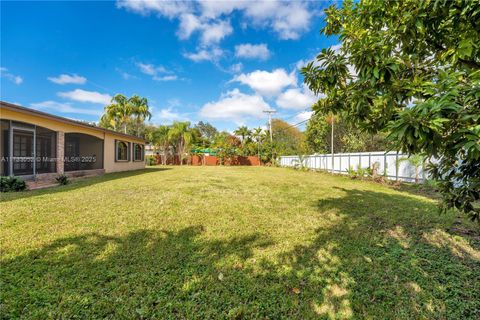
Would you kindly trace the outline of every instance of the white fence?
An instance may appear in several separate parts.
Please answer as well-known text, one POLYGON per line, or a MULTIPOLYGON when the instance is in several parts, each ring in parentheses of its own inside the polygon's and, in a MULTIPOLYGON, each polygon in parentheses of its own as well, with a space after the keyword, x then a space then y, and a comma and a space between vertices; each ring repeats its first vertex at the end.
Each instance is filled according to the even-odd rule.
MULTIPOLYGON (((335 173, 347 174, 350 167, 356 170, 358 167, 365 168, 370 168, 375 162, 379 162, 378 174, 386 177, 391 180, 411 182, 415 182, 415 174, 416 168, 407 161, 400 161, 398 160, 408 158, 408 155, 395 152, 363 152, 359 153, 346 153, 330 154, 316 154, 303 157, 303 165, 309 169, 323 170, 332 172, 332 166, 335 173)), ((299 156, 280 156, 280 165, 286 167, 294 167, 299 165, 300 161, 299 156)), ((423 167, 420 167, 418 176, 420 182, 428 178, 426 172, 423 167)))

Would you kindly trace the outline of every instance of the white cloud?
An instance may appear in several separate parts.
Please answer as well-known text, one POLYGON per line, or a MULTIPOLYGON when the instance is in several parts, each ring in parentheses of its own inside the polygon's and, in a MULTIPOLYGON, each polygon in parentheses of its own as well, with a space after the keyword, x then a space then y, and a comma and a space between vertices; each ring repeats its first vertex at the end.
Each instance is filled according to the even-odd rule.
POLYGON ((87 80, 85 77, 74 74, 71 75, 67 74, 62 74, 56 77, 48 77, 47 79, 52 82, 58 84, 62 85, 67 84, 85 84, 87 80))
POLYGON ((37 103, 31 103, 31 107, 38 110, 49 110, 58 112, 62 113, 73 114, 78 114, 89 115, 100 116, 103 112, 102 108, 97 110, 82 108, 73 107, 70 103, 61 103, 48 100, 50 101, 46 101, 37 103))
POLYGON ((238 63, 234 64, 229 67, 229 71, 232 73, 237 73, 241 72, 243 68, 243 64, 241 63, 238 63))
POLYGON ((159 110, 159 111, 154 107, 151 108, 152 118, 152 123, 163 124, 170 124, 174 121, 190 121, 188 113, 179 112, 177 108, 182 105, 179 99, 169 99, 167 102, 167 106, 159 110))
POLYGON ((63 98, 64 98, 81 102, 85 102, 103 104, 105 105, 110 103, 112 98, 109 94, 103 94, 98 92, 92 91, 88 91, 80 89, 76 89, 68 92, 60 92, 56 94, 63 98))
POLYGON ((309 108, 313 103, 317 101, 318 98, 304 85, 303 88, 292 88, 287 90, 279 95, 275 103, 280 107, 286 109, 290 109, 299 110, 309 108))
POLYGON ((190 3, 182 1, 163 1, 141 0, 118 0, 117 3, 117 7, 126 9, 143 15, 147 15, 151 13, 156 13, 160 16, 164 16, 171 19, 183 13, 190 11, 190 3))
POLYGON ((19 85, 23 82, 23 78, 20 76, 9 73, 7 68, 1 67, 0 70, 0 76, 7 79, 17 85, 19 85))
POLYGON ((177 32, 178 37, 184 40, 189 38, 195 32, 200 32, 200 39, 202 45, 209 45, 216 44, 224 38, 232 33, 233 29, 229 21, 222 20, 216 21, 205 21, 192 14, 188 13, 182 14, 179 18, 180 22, 179 29, 177 32))
POLYGON ((338 43, 338 44, 331 46, 330 49, 332 49, 334 51, 338 52, 340 51, 342 47, 342 43, 338 43))
POLYGON ((228 17, 235 11, 239 13, 240 25, 273 30, 280 39, 298 39, 302 33, 308 31, 312 19, 319 11, 314 8, 315 4, 308 1, 300 1, 292 2, 272 0, 248 1, 163 1, 141 0, 118 0, 116 6, 143 15, 153 13, 165 18, 179 20, 179 28, 176 33, 180 39, 188 39, 196 30, 201 34, 200 39, 203 44, 217 43, 233 32, 228 17))
POLYGON ((239 58, 248 58, 253 59, 257 58, 261 60, 265 60, 269 58, 270 56, 270 52, 266 44, 260 44, 256 45, 247 43, 248 44, 242 44, 235 46, 235 56, 239 58))
POLYGON ((314 113, 313 111, 304 111, 295 116, 291 122, 294 123, 298 123, 304 121, 309 120, 314 113))
POLYGON ((303 5, 299 3, 291 3, 288 7, 284 7, 280 9, 276 18, 273 24, 274 30, 276 30, 279 35, 281 39, 298 39, 301 35, 302 32, 308 31, 311 17, 311 12, 303 5))
POLYGON ((201 39, 202 44, 206 45, 219 42, 225 37, 233 32, 233 28, 228 21, 220 21, 216 23, 206 24, 203 25, 201 39))
POLYGON ((139 62, 136 64, 140 71, 145 74, 151 76, 154 81, 171 81, 176 80, 179 78, 172 72, 167 70, 165 67, 161 66, 156 66, 152 64, 148 64, 139 62))
POLYGON ((166 108, 162 109, 155 115, 155 118, 161 120, 162 123, 166 123, 164 122, 170 123, 174 121, 189 121, 188 117, 182 113, 178 112, 171 107, 166 108))
POLYGON ((136 64, 139 68, 142 73, 153 76, 157 75, 158 73, 162 73, 166 72, 166 69, 162 66, 155 66, 151 64, 147 64, 139 62, 139 63, 136 64))
POLYGON ((138 78, 137 77, 124 71, 119 68, 114 69, 121 75, 124 80, 134 79, 138 78))
POLYGON ((223 55, 223 51, 219 48, 214 48, 210 49, 200 49, 199 51, 191 53, 184 53, 184 57, 196 62, 203 61, 216 61, 223 55))
POLYGON ((237 88, 222 95, 218 101, 210 102, 203 105, 199 113, 202 118, 215 119, 223 119, 232 121, 238 123, 244 122, 246 118, 262 118, 265 116, 263 112, 265 110, 270 110, 271 108, 268 103, 264 101, 262 97, 258 95, 250 95, 241 93, 237 88))
POLYGON ((188 39, 192 34, 194 32, 198 30, 202 29, 202 24, 198 18, 194 15, 189 13, 185 13, 180 16, 180 22, 179 29, 177 32, 178 37, 181 39, 188 39))
POLYGON ((235 77, 232 81, 239 82, 248 86, 252 88, 256 92, 260 94, 265 96, 270 97, 274 96, 280 93, 285 87, 292 86, 296 86, 297 81, 295 71, 289 74, 283 69, 276 69, 271 72, 258 70, 247 74, 241 74, 235 77))
POLYGON ((179 78, 175 75, 166 75, 164 76, 156 76, 152 78, 153 80, 158 81, 173 81, 178 79, 179 78))

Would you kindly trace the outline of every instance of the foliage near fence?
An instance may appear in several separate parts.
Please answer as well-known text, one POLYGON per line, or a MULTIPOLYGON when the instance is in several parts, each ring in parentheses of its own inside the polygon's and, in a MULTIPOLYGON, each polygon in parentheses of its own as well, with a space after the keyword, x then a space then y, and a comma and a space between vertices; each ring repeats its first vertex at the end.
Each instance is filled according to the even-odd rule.
POLYGON ((301 166, 309 169, 330 171, 335 173, 348 174, 349 169, 370 168, 375 164, 377 164, 378 175, 383 175, 386 179, 410 182, 415 182, 417 176, 418 182, 423 182, 428 178, 424 164, 414 166, 413 161, 408 161, 408 155, 396 152, 381 152, 340 153, 336 154, 318 154, 302 156, 281 156, 279 162, 280 166, 289 167, 301 166))

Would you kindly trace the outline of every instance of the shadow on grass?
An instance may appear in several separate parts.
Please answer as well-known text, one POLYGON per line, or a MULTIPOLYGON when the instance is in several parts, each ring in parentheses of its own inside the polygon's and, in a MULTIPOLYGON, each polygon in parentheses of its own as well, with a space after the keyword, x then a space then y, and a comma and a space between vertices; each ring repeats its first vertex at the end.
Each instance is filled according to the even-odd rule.
POLYGON ((30 190, 19 192, 0 193, 0 203, 20 199, 28 198, 41 195, 52 194, 74 190, 90 186, 99 183, 101 183, 118 179, 122 179, 160 171, 170 170, 172 168, 164 167, 149 167, 144 169, 129 171, 109 173, 99 176, 82 178, 81 177, 73 179, 70 184, 63 186, 56 186, 43 189, 30 190))
POLYGON ((2 315, 7 318, 23 317, 28 318, 239 318, 305 319, 310 318, 342 319, 359 318, 393 318, 397 319, 430 318, 474 319, 479 317, 480 276, 478 270, 477 250, 468 243, 457 240, 441 229, 441 218, 435 218, 434 206, 430 203, 402 195, 391 195, 377 192, 342 189, 342 197, 325 199, 315 204, 319 213, 325 216, 325 226, 316 230, 312 241, 269 258, 262 255, 277 243, 259 233, 224 240, 209 238, 204 226, 194 226, 172 231, 140 230, 121 236, 91 234, 61 239, 24 255, 2 260, 2 315))

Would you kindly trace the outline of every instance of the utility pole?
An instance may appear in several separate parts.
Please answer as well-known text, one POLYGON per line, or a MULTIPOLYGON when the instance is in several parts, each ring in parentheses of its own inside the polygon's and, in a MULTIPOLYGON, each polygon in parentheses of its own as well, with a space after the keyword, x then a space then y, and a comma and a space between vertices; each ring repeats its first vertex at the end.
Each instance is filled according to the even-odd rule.
POLYGON ((271 142, 273 142, 273 138, 272 125, 272 114, 276 113, 276 111, 272 109, 273 110, 264 110, 263 112, 268 114, 269 116, 269 124, 270 138, 271 142))

